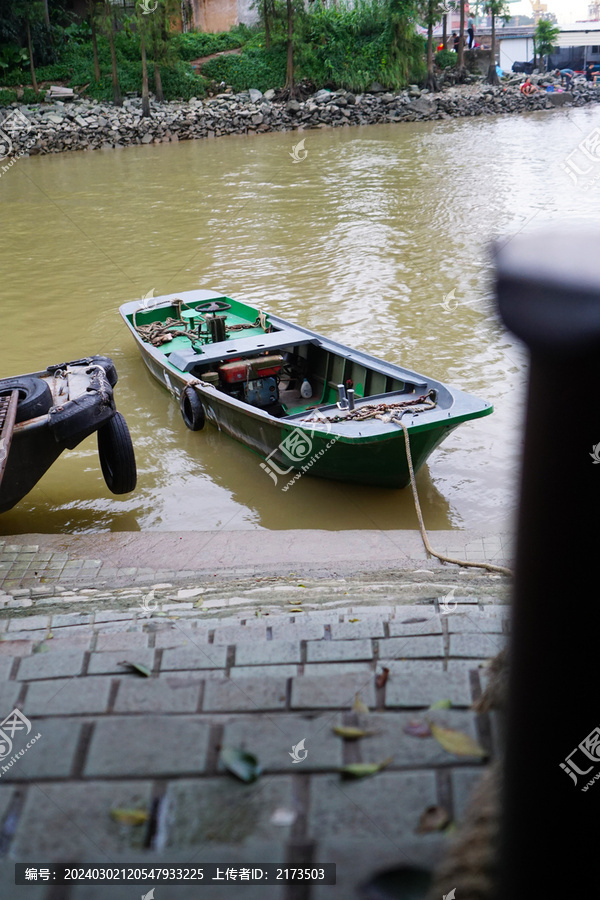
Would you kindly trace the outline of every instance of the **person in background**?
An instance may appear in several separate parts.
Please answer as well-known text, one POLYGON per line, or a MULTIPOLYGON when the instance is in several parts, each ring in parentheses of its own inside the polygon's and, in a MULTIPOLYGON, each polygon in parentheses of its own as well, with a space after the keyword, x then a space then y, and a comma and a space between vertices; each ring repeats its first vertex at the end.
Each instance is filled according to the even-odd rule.
POLYGON ((473 19, 468 19, 468 33, 469 39, 468 48, 472 50, 474 43, 474 35, 475 31, 473 19))
POLYGON ((458 53, 458 50, 460 42, 460 37, 455 33, 457 32, 452 32, 452 36, 453 46, 454 51, 458 53))
POLYGON ((574 70, 567 68, 558 70, 558 68, 555 73, 555 77, 560 77, 562 83, 565 87, 566 90, 570 90, 574 74, 574 70))
POLYGON ((594 63, 590 62, 587 65, 585 77, 588 82, 593 82, 594 78, 594 63))
POLYGON ((527 76, 525 83, 521 84, 520 89, 521 93, 527 96, 531 95, 538 92, 538 87, 532 84, 530 76, 527 76))

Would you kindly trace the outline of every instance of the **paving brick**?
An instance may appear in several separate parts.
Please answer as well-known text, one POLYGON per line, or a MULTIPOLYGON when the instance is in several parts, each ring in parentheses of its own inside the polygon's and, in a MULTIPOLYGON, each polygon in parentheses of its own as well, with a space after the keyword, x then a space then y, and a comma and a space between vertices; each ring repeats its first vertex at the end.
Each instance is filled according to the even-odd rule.
POLYGON ((412 635, 441 634, 442 630, 441 617, 428 608, 418 615, 404 615, 400 614, 393 620, 389 624, 389 632, 391 637, 397 636, 412 635))
POLYGON ((30 640, 14 640, 4 640, 0 641, 0 656, 25 656, 31 653, 33 648, 33 642, 30 640))
POLYGON ((493 616, 487 615, 477 610, 473 610, 469 613, 453 614, 447 616, 448 626, 449 633, 503 633, 503 618, 499 616, 493 616))
POLYGON ((192 647, 199 645, 203 646, 208 643, 208 628, 200 629, 188 628, 186 622, 185 626, 181 628, 164 629, 156 632, 155 637, 155 647, 162 649, 174 648, 183 646, 192 647))
POLYGON ((65 614, 57 614, 53 615, 51 624, 53 630, 59 628, 70 626, 84 625, 92 623, 92 614, 68 613, 65 614))
POLYGON ((230 644, 239 643, 247 641, 259 641, 266 640, 266 624, 255 624, 243 626, 241 625, 220 625, 215 629, 214 640, 214 644, 230 644))
POLYGON ((374 668, 372 664, 368 662, 350 662, 338 663, 331 662, 327 663, 313 663, 305 664, 304 669, 303 676, 324 678, 327 679, 333 676, 339 676, 352 673, 361 673, 367 681, 374 673, 374 668))
POLYGON ((235 666, 230 669, 230 679, 234 681, 238 678, 244 678, 251 677, 255 678, 262 677, 277 677, 286 679, 298 675, 298 666, 295 664, 272 664, 274 665, 254 666, 235 666))
POLYGON ((95 613, 94 620, 96 624, 127 620, 132 618, 131 612, 122 612, 111 610, 106 611, 99 611, 95 613))
MULTIPOLYGON (((330 627, 332 640, 353 640, 363 638, 382 638, 385 636, 383 619, 370 620, 361 618, 358 622, 333 622, 330 627)), ((348 618, 355 618, 351 616, 348 618)))
POLYGON ((470 795, 483 776, 487 768, 481 766, 476 768, 467 767, 454 769, 451 774, 454 806, 455 820, 459 822, 463 820, 466 808, 468 804, 470 795))
POLYGON ((251 710, 255 711, 285 708, 287 679, 274 677, 267 679, 263 678, 247 677, 238 682, 234 682, 230 679, 211 680, 206 683, 203 707, 205 711, 232 711, 237 710, 246 711, 251 710))
POLYGON ((190 713, 195 712, 198 706, 200 686, 175 687, 170 685, 163 679, 135 677, 121 681, 114 708, 114 712, 155 713, 190 713))
POLYGON ((88 860, 101 860, 104 854, 143 846, 145 831, 143 827, 125 826, 112 820, 109 812, 114 808, 132 808, 149 809, 152 787, 151 782, 132 782, 121 781, 110 783, 95 783, 45 784, 42 792, 35 785, 30 786, 11 850, 16 859, 37 859, 45 857, 56 859, 72 858, 77 855, 88 860))
POLYGON ((283 842, 289 836, 291 826, 282 827, 271 822, 273 811, 278 808, 294 809, 294 802, 291 777, 284 775, 270 777, 250 786, 234 779, 214 778, 204 779, 200 782, 187 780, 170 783, 167 789, 165 803, 169 811, 169 824, 166 840, 166 848, 197 850, 200 845, 223 843, 241 844, 249 839, 277 839, 283 842))
MULTIPOLYGON (((128 654, 120 651, 115 653, 104 652, 91 654, 88 670, 88 675, 113 674, 124 675, 129 672, 126 666, 119 665, 119 663, 126 661, 138 663, 146 666, 152 669, 154 661, 154 651, 151 649, 145 649, 136 649, 133 654, 128 654)), ((131 677, 137 679, 139 676, 132 674, 131 677)))
POLYGON ((443 637, 437 636, 413 636, 389 638, 379 641, 379 658, 383 660, 394 659, 444 657, 443 637))
POLYGON ((375 707, 375 681, 374 672, 367 676, 359 674, 333 675, 326 680, 320 677, 298 676, 292 680, 291 709, 310 708, 339 708, 350 709, 356 693, 360 693, 361 699, 370 707, 375 707))
MULTIPOLYGON (((5 815, 9 807, 15 792, 13 788, 3 781, 0 784, 0 822, 3 821, 5 815)), ((14 862, 13 864, 12 876, 14 881, 14 862)), ((0 879, 0 884, 10 883, 8 882, 4 882, 0 879)))
MULTIPOLYGON (((411 767, 455 766, 459 763, 467 763, 471 761, 469 757, 459 757, 446 751, 433 737, 420 738, 407 734, 404 730, 410 721, 415 719, 424 720, 426 711, 405 713, 372 713, 368 719, 369 728, 377 733, 360 742, 363 759, 383 760, 390 756, 394 757, 394 766, 411 767)), ((450 709, 428 712, 426 717, 441 725, 464 732, 477 740, 475 713, 470 711, 450 709)), ((474 764, 480 762, 479 758, 471 760, 474 764)))
POLYGON ((499 634, 460 634, 450 634, 450 648, 449 652, 451 657, 466 657, 489 658, 495 656, 506 644, 506 637, 499 634))
POLYGON ((176 716, 165 721, 164 716, 143 716, 139 717, 109 717, 97 721, 88 754, 85 769, 85 776, 127 776, 156 777, 189 773, 195 776, 205 768, 210 726, 194 716, 176 716))
POLYGON ((98 634, 96 646, 96 651, 117 651, 115 650, 131 651, 140 648, 144 648, 148 646, 148 638, 147 634, 136 632, 125 632, 121 633, 98 634))
POLYGON ((60 629, 58 632, 54 632, 51 639, 43 641, 37 648, 38 652, 72 652, 79 651, 84 652, 90 648, 93 635, 89 630, 84 634, 76 634, 62 635, 60 629))
MULTIPOLYGON (((434 772, 397 772, 383 771, 374 778, 355 781, 341 781, 338 776, 314 775, 311 779, 311 798, 308 825, 309 836, 318 840, 334 839, 338 836, 348 840, 371 839, 382 842, 386 836, 397 845, 398 840, 415 833, 421 815, 428 806, 435 805, 437 801, 436 781, 434 772)), ((361 746, 363 761, 380 761, 380 756, 368 755, 364 740, 361 746)))
POLYGON ((0 658, 0 683, 8 680, 14 661, 14 659, 5 655, 0 658))
POLYGON ((8 630, 9 632, 45 629, 49 626, 50 618, 48 615, 38 615, 34 616, 14 619, 10 621, 8 630))
POLYGON ((308 641, 307 646, 307 662, 343 661, 360 660, 368 660, 373 658, 372 642, 366 638, 353 640, 337 641, 308 641))
MULTIPOLYGON (((13 754, 23 749, 39 734, 39 738, 13 763, 8 772, 2 774, 2 781, 68 777, 71 773, 75 754, 81 731, 81 722, 73 719, 68 720, 62 719, 32 718, 32 728, 28 735, 18 733, 13 740, 13 754)), ((0 773, 3 765, 0 761, 0 773)))
POLYGON ((17 700, 21 690, 22 685, 17 682, 0 682, 0 721, 6 716, 15 708, 17 700))
POLYGON ((77 678, 48 681, 39 681, 30 683, 24 705, 24 711, 27 716, 54 715, 74 715, 97 714, 105 712, 107 708, 111 683, 111 678, 77 678))
POLYGON ((418 672, 413 668, 404 672, 398 670, 391 672, 386 685, 385 700, 385 707, 426 707, 441 699, 451 699, 453 706, 470 706, 472 701, 469 683, 469 676, 467 670, 445 671, 433 671, 429 669, 424 669, 418 672))
POLYGON ((324 636, 324 624, 308 622, 301 623, 287 624, 274 624, 272 627, 272 635, 274 640, 294 641, 307 640, 321 640, 324 636))
MULTIPOLYGON (((258 757, 266 773, 274 772, 301 773, 335 769, 342 765, 343 751, 343 742, 332 730, 333 726, 343 723, 340 714, 325 713, 310 719, 298 714, 280 713, 271 713, 247 716, 239 715, 225 724, 221 745, 241 748, 253 753, 258 757), (302 763, 293 763, 290 752, 301 740, 305 740, 305 748, 308 752, 302 763)), ((220 762, 218 771, 225 772, 224 767, 220 762)))
POLYGON ((31 641, 35 643, 42 641, 47 637, 48 629, 38 630, 7 631, 5 637, 8 638, 10 642, 26 641, 31 641))
POLYGON ((21 659, 17 675, 18 680, 39 680, 53 678, 61 678, 78 675, 81 671, 84 655, 83 651, 65 652, 58 652, 39 652, 25 658, 21 659))
POLYGON ((162 660, 161 671, 172 670, 215 668, 224 668, 226 664, 227 650, 226 646, 205 645, 207 646, 194 646, 181 650, 164 650, 162 660))
POLYGON ((263 640, 252 643, 243 642, 237 646, 235 660, 237 666, 243 666, 264 665, 274 663, 301 663, 301 651, 299 642, 271 641, 263 640))

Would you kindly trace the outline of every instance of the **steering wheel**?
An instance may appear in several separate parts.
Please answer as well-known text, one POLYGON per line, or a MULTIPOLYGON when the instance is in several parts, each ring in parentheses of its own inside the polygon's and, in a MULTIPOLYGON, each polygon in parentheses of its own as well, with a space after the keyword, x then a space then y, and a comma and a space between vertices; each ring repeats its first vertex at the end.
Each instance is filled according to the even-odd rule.
POLYGON ((231 305, 222 300, 216 300, 214 301, 206 301, 197 305, 195 309, 200 312, 216 312, 231 309, 231 305))

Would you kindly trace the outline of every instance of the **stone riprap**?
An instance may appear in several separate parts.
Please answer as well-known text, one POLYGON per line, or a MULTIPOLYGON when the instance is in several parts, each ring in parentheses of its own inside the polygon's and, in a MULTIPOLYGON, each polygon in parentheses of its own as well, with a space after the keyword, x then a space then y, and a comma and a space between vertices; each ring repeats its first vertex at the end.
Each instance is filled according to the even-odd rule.
POLYGON ((447 88, 436 94, 412 86, 407 90, 393 93, 382 90, 356 95, 344 90, 321 90, 305 100, 276 101, 274 91, 261 92, 253 90, 236 94, 226 93, 202 100, 193 99, 188 102, 151 103, 151 117, 142 117, 140 98, 128 98, 121 107, 86 99, 69 102, 56 101, 35 106, 13 106, 4 108, 3 121, 12 116, 12 124, 8 131, 11 141, 10 156, 42 154, 72 150, 100 149, 240 134, 311 129, 317 128, 448 119, 458 117, 511 113, 552 108, 563 105, 582 106, 600 100, 600 89, 582 80, 575 83, 571 92, 547 93, 544 87, 554 81, 549 75, 546 79, 534 77, 540 84, 540 92, 527 98, 518 91, 523 78, 517 76, 495 87, 479 82, 447 88))

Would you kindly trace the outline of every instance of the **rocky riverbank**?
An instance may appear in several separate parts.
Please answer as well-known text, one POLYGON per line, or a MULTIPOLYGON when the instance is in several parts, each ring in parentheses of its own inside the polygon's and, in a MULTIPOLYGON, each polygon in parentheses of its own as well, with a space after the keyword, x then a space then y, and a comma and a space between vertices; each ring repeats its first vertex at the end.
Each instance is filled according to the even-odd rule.
POLYGON ((600 90, 582 81, 576 83, 571 92, 547 93, 544 86, 553 82, 553 78, 540 79, 540 91, 532 96, 523 96, 518 89, 523 76, 516 76, 498 86, 491 86, 479 81, 448 88, 433 94, 414 86, 405 91, 390 93, 376 85, 369 93, 356 95, 344 90, 321 90, 305 100, 278 100, 275 91, 252 90, 238 94, 226 93, 202 100, 193 99, 188 102, 151 103, 151 117, 141 117, 141 99, 135 97, 126 99, 122 108, 86 99, 6 108, 0 127, 11 140, 4 139, 4 156, 109 148, 239 134, 443 119, 547 109, 564 105, 581 106, 600 101, 600 90))

